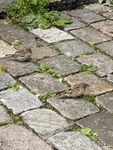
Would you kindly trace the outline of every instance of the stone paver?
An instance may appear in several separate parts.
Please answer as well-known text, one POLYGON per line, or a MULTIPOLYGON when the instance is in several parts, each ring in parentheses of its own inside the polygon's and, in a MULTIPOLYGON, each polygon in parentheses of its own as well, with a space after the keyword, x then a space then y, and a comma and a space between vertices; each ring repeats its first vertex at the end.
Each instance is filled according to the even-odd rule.
POLYGON ((0 106, 0 124, 7 123, 8 122, 12 122, 12 119, 7 112, 7 110, 2 106, 0 106))
POLYGON ((96 72, 97 75, 103 77, 107 75, 108 74, 113 72, 113 61, 108 57, 99 53, 90 55, 85 55, 81 58, 76 59, 81 63, 87 65, 91 65, 91 64, 96 67, 98 67, 98 70, 96 72))
POLYGON ((57 134, 53 136, 48 139, 48 142, 53 145, 53 147, 57 148, 59 150, 102 150, 99 146, 89 139, 89 138, 77 131, 77 132, 72 131, 70 132, 62 132, 57 134))
POLYGON ((96 23, 92 23, 91 25, 95 28, 99 30, 108 35, 113 37, 113 21, 111 20, 105 20, 107 21, 103 21, 96 23))
POLYGON ((59 43, 55 45, 60 51, 61 49, 61 52, 68 56, 75 57, 79 56, 80 54, 89 53, 95 52, 96 51, 85 43, 79 40, 71 40, 73 41, 68 41, 59 43))
POLYGON ((4 72, 0 72, 0 90, 6 89, 9 82, 10 83, 15 83, 16 82, 9 74, 4 72))
POLYGON ((70 75, 64 78, 64 81, 66 81, 71 85, 77 84, 83 82, 85 82, 89 84, 89 88, 88 86, 85 93, 87 95, 98 95, 104 93, 109 92, 113 90, 113 87, 103 80, 92 74, 88 74, 87 72, 81 72, 83 73, 79 73, 74 75, 70 75))
POLYGON ((53 150, 51 146, 50 146, 46 143, 40 138, 30 131, 25 128, 25 127, 18 125, 9 125, 1 127, 0 128, 0 142, 1 144, 0 149, 3 150, 10 150, 8 149, 13 150, 53 150))
POLYGON ((9 58, 7 59, 0 59, 0 64, 6 67, 7 71, 13 76, 15 77, 20 76, 21 76, 32 73, 33 71, 34 73, 34 69, 38 66, 35 65, 31 62, 19 62, 9 58))
POLYGON ((16 52, 16 49, 13 48, 13 46, 11 46, 3 41, 1 39, 0 42, 0 58, 6 57, 4 56, 7 54, 12 54, 16 52))
POLYGON ((97 104, 102 107, 109 111, 109 112, 113 113, 113 92, 111 93, 107 93, 96 97, 96 99, 95 99, 97 104))
POLYGON ((111 38, 110 37, 106 35, 101 32, 99 32, 99 31, 95 29, 90 27, 86 27, 86 28, 76 30, 70 31, 73 35, 83 40, 84 41, 89 43, 90 44, 94 44, 106 41, 111 40, 111 38))
POLYGON ((64 26, 64 30, 67 31, 73 30, 74 29, 78 29, 86 26, 85 25, 84 23, 79 21, 80 20, 75 19, 71 24, 67 24, 64 26))
POLYGON ((83 128, 87 127, 91 128, 93 132, 96 132, 98 134, 98 138, 104 145, 112 150, 113 148, 113 138, 112 140, 113 136, 113 116, 110 114, 104 113, 106 112, 103 112, 99 113, 93 114, 76 122, 76 123, 82 127, 85 127, 83 128))
POLYGON ((45 41, 49 43, 52 43, 61 41, 65 40, 74 39, 74 37, 67 33, 59 29, 54 27, 55 28, 51 27, 53 28, 42 30, 44 29, 35 29, 31 31, 34 35, 38 36, 45 41))
POLYGON ((34 60, 39 60, 46 57, 52 57, 58 55, 58 54, 55 50, 48 46, 43 43, 45 42, 41 43, 41 42, 37 44, 37 47, 33 48, 32 49, 32 54, 31 58, 34 60))
POLYGON ((65 119, 62 117, 57 113, 51 110, 47 109, 35 109, 37 110, 32 110, 24 113, 22 114, 21 115, 22 118, 24 122, 28 124, 30 127, 31 128, 37 132, 39 136, 46 140, 53 135, 57 133, 62 131, 66 131, 69 127, 69 126, 65 119))
POLYGON ((7 106, 8 109, 12 109, 13 113, 15 114, 22 113, 24 111, 31 109, 37 108, 41 106, 42 104, 39 100, 38 98, 37 98, 27 90, 24 88, 20 87, 17 91, 15 91, 11 89, 9 89, 5 91, 0 92, 0 98, 2 102, 5 106, 7 106))
POLYGON ((109 82, 113 83, 113 74, 108 74, 106 78, 109 82))
POLYGON ((90 114, 98 112, 99 110, 98 108, 86 100, 81 98, 73 99, 66 99, 50 98, 52 99, 48 99, 47 102, 50 104, 59 112, 65 117, 70 119, 75 120, 82 118, 85 116, 90 115, 90 114))
POLYGON ((100 50, 105 52, 107 54, 111 56, 113 56, 113 52, 112 49, 113 45, 113 41, 107 41, 109 42, 105 42, 95 45, 96 48, 100 50))
POLYGON ((34 74, 27 76, 19 78, 19 80, 23 83, 32 91, 37 94, 42 95, 46 93, 47 92, 53 93, 62 91, 63 90, 66 88, 66 85, 65 85, 59 81, 59 79, 54 78, 50 75, 43 74, 41 73, 36 73, 38 74, 34 74))
POLYGON ((104 20, 105 20, 105 18, 97 14, 92 11, 91 11, 88 9, 76 9, 67 13, 71 15, 71 16, 80 18, 81 20, 89 24, 93 22, 104 20))
POLYGON ((113 20, 113 10, 108 12, 103 13, 103 15, 112 20, 113 20))
POLYGON ((67 57, 63 55, 59 55, 59 56, 51 58, 44 59, 40 61, 39 62, 39 63, 43 63, 53 67, 55 68, 53 68, 55 72, 59 74, 61 76, 65 76, 71 73, 75 73, 79 71, 80 69, 80 68, 79 64, 78 64, 67 57))
POLYGON ((100 12, 104 13, 102 12, 112 11, 112 8, 107 6, 102 5, 98 3, 94 4, 86 5, 85 8, 88 9, 92 10, 97 13, 100 12))

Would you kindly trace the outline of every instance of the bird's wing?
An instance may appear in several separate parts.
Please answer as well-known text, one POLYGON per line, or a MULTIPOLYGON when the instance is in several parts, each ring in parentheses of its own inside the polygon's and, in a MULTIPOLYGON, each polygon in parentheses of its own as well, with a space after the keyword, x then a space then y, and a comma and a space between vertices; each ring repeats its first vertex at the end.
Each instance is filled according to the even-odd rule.
POLYGON ((25 56, 25 52, 23 51, 19 51, 15 52, 16 53, 12 56, 15 57, 24 57, 25 56))

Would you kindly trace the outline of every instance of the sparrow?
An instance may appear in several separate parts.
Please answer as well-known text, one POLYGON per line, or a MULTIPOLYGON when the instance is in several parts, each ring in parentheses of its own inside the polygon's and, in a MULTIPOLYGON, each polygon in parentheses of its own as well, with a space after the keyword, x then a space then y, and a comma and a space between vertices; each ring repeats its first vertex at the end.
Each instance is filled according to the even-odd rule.
POLYGON ((90 86, 86 83, 82 82, 82 83, 74 85, 61 92, 58 97, 61 98, 76 98, 81 96, 84 95, 85 91, 87 86, 90 86))
POLYGON ((23 49, 22 49, 18 51, 13 54, 6 54, 6 57, 10 58, 14 58, 13 59, 21 62, 26 61, 30 59, 31 55, 32 52, 30 48, 25 48, 23 49))

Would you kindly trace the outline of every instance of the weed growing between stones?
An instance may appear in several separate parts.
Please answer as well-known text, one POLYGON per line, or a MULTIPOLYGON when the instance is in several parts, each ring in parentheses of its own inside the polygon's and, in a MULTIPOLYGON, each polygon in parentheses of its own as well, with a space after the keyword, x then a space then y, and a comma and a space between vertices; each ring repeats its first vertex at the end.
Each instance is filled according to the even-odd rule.
POLYGON ((10 109, 9 108, 8 112, 11 117, 12 117, 13 121, 15 124, 19 124, 19 125, 23 124, 23 123, 19 116, 13 114, 12 110, 10 109))
POLYGON ((8 83, 7 87, 8 85, 8 89, 13 89, 11 90, 17 91, 19 89, 19 85, 16 83, 8 83))
POLYGON ((53 67, 49 66, 46 64, 43 63, 41 64, 36 68, 35 68, 34 72, 42 73, 46 74, 50 74, 51 76, 55 78, 59 78, 59 76, 53 69, 53 67))
POLYGON ((98 69, 98 67, 94 67, 91 63, 91 65, 84 65, 84 63, 81 67, 80 72, 85 72, 85 71, 89 73, 90 74, 94 74, 98 69))
POLYGON ((85 98, 85 99, 90 102, 94 104, 95 106, 96 104, 94 95, 88 95, 83 97, 85 98))
POLYGON ((42 28, 45 29, 50 27, 51 26, 64 26, 65 23, 71 23, 72 21, 72 20, 65 18, 60 17, 60 12, 56 11, 49 11, 47 7, 49 3, 49 0, 17 0, 17 2, 14 2, 10 5, 6 6, 6 11, 7 9, 8 18, 14 23, 22 25, 20 26, 25 26, 27 23, 28 29, 29 31, 30 29, 30 27, 38 28, 42 28))
POLYGON ((7 70, 5 66, 0 66, 0 72, 6 72, 7 70))
POLYGON ((50 93, 48 92, 43 95, 39 97, 41 98, 39 98, 41 102, 45 103, 46 102, 48 98, 52 98, 56 96, 56 94, 54 93, 50 93))

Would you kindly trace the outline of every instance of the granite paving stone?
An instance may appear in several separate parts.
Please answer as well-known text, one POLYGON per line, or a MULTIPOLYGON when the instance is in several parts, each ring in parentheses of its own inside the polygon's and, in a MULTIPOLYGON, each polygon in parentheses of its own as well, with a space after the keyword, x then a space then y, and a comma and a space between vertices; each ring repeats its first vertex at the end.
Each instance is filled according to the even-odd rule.
POLYGON ((3 90, 7 88, 8 83, 15 83, 16 82, 9 74, 4 72, 0 72, 0 90, 3 90))
POLYGON ((0 124, 7 123, 8 122, 12 122, 12 119, 7 112, 7 110, 2 106, 0 106, 0 124))
POLYGON ((74 39, 75 38, 71 35, 57 28, 53 27, 52 28, 43 30, 44 29, 33 29, 31 32, 36 36, 38 36, 42 39, 48 43, 52 43, 61 41, 66 40, 74 39))
POLYGON ((104 13, 102 12, 112 11, 112 8, 98 3, 93 4, 87 5, 84 7, 87 9, 89 9, 97 13, 101 12, 104 13))
POLYGON ((102 112, 100 113, 96 113, 91 115, 76 122, 78 125, 84 128, 88 127, 92 129, 92 131, 97 133, 98 134, 98 138, 103 145, 109 148, 111 149, 109 150, 112 150, 113 148, 113 115, 112 115, 108 113, 102 112))
POLYGON ((100 53, 96 53, 96 54, 89 55, 85 55, 81 58, 77 58, 78 62, 86 65, 91 65, 91 64, 96 67, 98 67, 98 70, 96 72, 97 75, 101 77, 103 77, 107 75, 108 74, 113 72, 113 61, 108 57, 100 53))
POLYGON ((60 51, 61 49, 61 52, 68 56, 75 57, 79 56, 80 54, 89 53, 95 52, 95 50, 91 47, 89 46, 85 43, 79 40, 71 40, 73 41, 68 41, 59 43, 55 45, 60 51))
POLYGON ((112 11, 104 12, 103 15, 111 20, 113 20, 113 9, 112 11))
POLYGON ((53 135, 57 133, 62 131, 66 131, 69 127, 69 126, 65 119, 57 113, 49 109, 36 109, 34 110, 30 110, 32 111, 25 112, 22 114, 21 115, 22 119, 25 123, 29 125, 29 127, 33 129, 36 133, 38 133, 39 136, 45 140, 46 140, 53 135))
POLYGON ((112 49, 113 45, 113 41, 107 41, 109 42, 105 42, 95 45, 96 48, 100 50, 105 52, 107 54, 111 56, 113 56, 113 50, 112 49))
POLYGON ((0 136, 1 150, 53 150, 53 148, 40 138, 30 131, 24 127, 20 125, 8 125, 0 127, 0 136))
POLYGON ((96 100, 96 103, 100 106, 104 108, 108 111, 112 113, 113 113, 113 92, 109 93, 108 93, 101 95, 97 96, 95 100, 96 100))
POLYGON ((40 61, 39 62, 39 63, 43 63, 53 67, 55 68, 53 68, 55 72, 59 74, 61 76, 65 76, 69 74, 78 72, 80 69, 80 65, 73 61, 67 57, 63 55, 61 55, 51 58, 47 58, 40 61))
POLYGON ((106 78, 109 82, 113 83, 113 74, 108 74, 106 78))
POLYGON ((34 70, 37 66, 31 62, 21 62, 14 60, 10 58, 6 58, 8 59, 0 59, 0 64, 6 67, 7 71, 14 77, 21 76, 32 73, 33 71, 34 73, 34 70))
POLYGON ((91 11, 88 9, 76 9, 72 11, 70 11, 67 13, 71 15, 71 16, 80 18, 80 20, 85 22, 86 23, 90 24, 90 23, 98 21, 105 20, 105 18, 97 14, 92 11, 91 11))
POLYGON ((36 47, 36 40, 34 35, 29 32, 25 31, 22 29, 21 29, 14 25, 12 27, 12 25, 7 23, 7 24, 2 20, 0 20, 0 35, 2 39, 3 40, 8 42, 9 43, 14 45, 14 47, 17 47, 19 49, 26 47, 31 47, 29 48, 36 47), (15 41, 18 41, 18 44, 17 45, 13 43, 17 42, 15 41))
POLYGON ((90 27, 86 27, 86 28, 75 30, 70 31, 73 35, 81 39, 86 42, 87 42, 92 45, 98 43, 111 40, 111 37, 108 36, 103 33, 98 31, 95 29, 90 27))
POLYGON ((48 99, 47 102, 51 105, 59 112, 61 112, 59 113, 63 115, 63 116, 72 120, 76 120, 84 117, 93 113, 99 112, 99 109, 91 103, 86 100, 82 98, 78 98, 74 99, 69 98, 65 99, 51 98, 52 99, 48 99))
POLYGON ((108 83, 103 80, 99 78, 95 75, 93 74, 88 74, 87 72, 84 72, 80 73, 74 75, 70 75, 64 78, 64 81, 68 82, 71 86, 72 85, 78 84, 82 82, 86 82, 89 86, 89 88, 88 86, 85 92, 85 95, 99 95, 104 93, 113 91, 113 86, 109 85, 108 83))
POLYGON ((99 22, 95 23, 90 24, 95 28, 99 30, 108 35, 113 37, 113 20, 108 20, 99 22))
POLYGON ((0 41, 0 58, 4 58, 6 54, 14 54, 16 51, 17 50, 12 47, 14 46, 11 46, 3 41, 1 39, 0 41))
POLYGON ((82 22, 76 19, 72 21, 74 22, 70 23, 72 24, 68 24, 64 25, 64 29, 65 31, 69 31, 74 29, 78 29, 86 26, 85 25, 83 22, 82 22))
POLYGON ((48 139, 48 143, 52 144, 51 145, 59 150, 102 150, 101 147, 99 147, 96 143, 92 141, 87 137, 81 133, 77 131, 76 132, 72 131, 68 131, 70 132, 61 132, 55 135, 54 135, 48 139))
POLYGON ((37 108, 41 106, 42 104, 40 100, 34 95, 27 90, 27 89, 20 87, 17 91, 10 89, 9 89, 5 91, 0 92, 0 98, 2 102, 8 109, 12 109, 13 113, 16 114, 22 113, 24 111, 31 109, 37 108))
POLYGON ((38 74, 34 74, 27 76, 19 78, 19 82, 20 81, 26 85, 31 91, 37 94, 42 95, 48 92, 53 93, 59 92, 64 90, 67 86, 60 82, 59 79, 55 78, 54 78, 50 75, 45 74, 41 73, 36 73, 38 74))
POLYGON ((32 54, 31 59, 34 60, 38 60, 42 59, 46 57, 52 57, 58 55, 57 51, 48 46, 43 42, 39 42, 41 43, 38 43, 37 47, 33 48, 32 49, 32 54))

